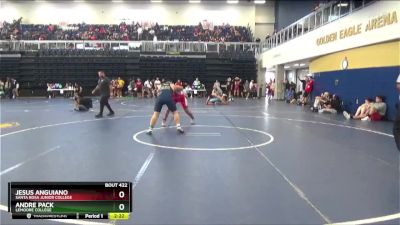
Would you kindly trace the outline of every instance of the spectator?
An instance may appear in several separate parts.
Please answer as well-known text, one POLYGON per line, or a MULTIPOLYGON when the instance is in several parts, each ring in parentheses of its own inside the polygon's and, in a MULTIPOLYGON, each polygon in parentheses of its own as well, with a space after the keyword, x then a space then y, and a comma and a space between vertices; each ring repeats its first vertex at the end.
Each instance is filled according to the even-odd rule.
POLYGON ((193 88, 196 89, 200 89, 201 82, 200 82, 198 77, 194 80, 193 84, 193 88))
POLYGON ((143 84, 140 78, 138 78, 135 84, 135 89, 138 97, 142 97, 143 95, 143 90, 144 92, 143 88, 143 84))
POLYGON ((232 93, 233 85, 232 81, 230 77, 227 78, 226 86, 226 90, 228 98, 228 101, 232 101, 233 100, 232 97, 232 93))
POLYGON ((191 89, 190 85, 186 85, 185 89, 184 90, 185 94, 189 97, 193 98, 192 91, 192 87, 191 89))
POLYGON ((213 88, 216 88, 221 89, 220 82, 217 80, 216 80, 213 85, 213 88))
POLYGON ((130 79, 127 89, 128 87, 128 91, 129 95, 130 95, 134 96, 135 92, 134 94, 135 83, 135 79, 133 77, 131 78, 130 79))
POLYGON ((303 106, 306 105, 311 97, 311 94, 313 90, 314 85, 314 81, 312 77, 312 74, 308 74, 306 78, 306 85, 303 96, 304 96, 302 104, 303 106))
POLYGON ((290 88, 286 93, 286 97, 285 95, 286 101, 287 103, 291 103, 292 101, 295 97, 295 92, 293 88, 290 88))
POLYGON ((94 106, 92 104, 92 99, 90 98, 86 98, 82 96, 77 96, 75 99, 75 106, 74 110, 79 111, 87 111, 94 106))
POLYGON ((152 84, 150 80, 148 78, 144 83, 144 96, 152 97, 153 96, 152 89, 152 84))
POLYGON ((158 91, 159 91, 161 86, 161 82, 158 77, 157 77, 155 81, 153 82, 154 86, 154 96, 158 97, 156 96, 158 96, 158 91))
POLYGON ((4 87, 5 84, 1 78, 0 80, 0 98, 3 98, 5 96, 5 92, 4 87))
POLYGON ((213 89, 211 95, 207 98, 206 103, 207 105, 212 104, 220 103, 223 104, 227 104, 226 97, 227 96, 223 94, 222 90, 216 87, 214 88, 213 89))
POLYGON ((294 90, 296 93, 296 85, 293 81, 291 82, 290 83, 290 88, 294 90))
POLYGON ((325 103, 324 103, 322 108, 319 111, 319 113, 328 113, 335 114, 339 111, 341 111, 341 105, 340 98, 335 94, 331 96, 333 97, 325 103))
POLYGON ((117 83, 117 97, 121 98, 122 97, 123 89, 125 85, 125 81, 120 77, 118 77, 117 81, 116 85, 117 83))
POLYGON ((180 79, 178 79, 175 84, 175 85, 183 87, 183 84, 180 79))
POLYGON ((110 82, 110 97, 117 97, 118 95, 118 84, 117 80, 112 79, 110 82))
POLYGON ((250 84, 248 80, 246 80, 243 86, 243 94, 245 95, 246 99, 247 100, 248 100, 250 93, 250 84))
POLYGON ((233 93, 234 97, 238 97, 240 96, 240 92, 241 80, 239 77, 235 77, 234 80, 234 91, 233 93))
POLYGON ((290 84, 288 80, 286 79, 284 79, 283 83, 284 91, 284 95, 286 98, 287 94, 286 94, 290 89, 290 84))
POLYGON ((7 98, 8 96, 8 98, 12 99, 12 81, 10 77, 6 77, 6 80, 4 86, 5 94, 7 98))
POLYGON ((329 92, 325 92, 320 95, 322 96, 318 96, 315 98, 313 106, 311 108, 312 111, 316 112, 321 109, 322 109, 323 105, 329 102, 330 100, 330 96, 329 92))
POLYGON ((385 102, 384 101, 384 97, 382 96, 376 96, 375 101, 376 102, 372 105, 368 118, 367 118, 363 120, 374 121, 379 121, 383 120, 386 114, 387 106, 385 102))
POLYGON ((250 97, 254 99, 257 97, 257 91, 258 87, 257 83, 252 80, 251 81, 249 87, 250 85, 250 97))
POLYGON ((357 119, 361 119, 367 116, 370 109, 372 105, 373 101, 372 99, 368 98, 366 100, 365 98, 365 103, 358 107, 358 108, 354 116, 350 114, 346 111, 343 111, 343 114, 346 119, 352 119, 350 118, 357 119))
POLYGON ((351 117, 351 115, 346 112, 344 112, 344 116, 348 119, 353 118, 353 119, 357 119, 365 121, 379 121, 383 120, 386 114, 387 107, 382 96, 376 96, 375 101, 375 103, 370 103, 363 112, 358 115, 351 117))
POLYGON ((79 84, 75 82, 74 87, 74 97, 82 97, 83 95, 83 87, 79 85, 79 84))
POLYGON ((118 25, 112 25, 76 24, 69 24, 64 28, 54 25, 43 25, 25 24, 21 25, 21 19, 15 20, 11 23, 4 22, 2 27, 0 27, 0 36, 1 40, 61 40, 122 40, 126 41, 130 40, 151 40, 155 41, 159 40, 168 41, 176 40, 183 41, 203 41, 226 42, 239 42, 237 41, 251 42, 253 38, 249 27, 224 25, 211 27, 203 27, 200 22, 198 26, 171 26, 154 24, 141 24, 137 23, 127 24, 123 22, 118 25))
POLYGON ((266 84, 267 96, 268 99, 272 99, 274 97, 275 87, 275 79, 274 82, 271 78, 270 81, 266 84))
POLYGON ((16 79, 11 79, 12 85, 11 84, 12 92, 12 98, 14 99, 18 97, 19 97, 19 84, 16 79))

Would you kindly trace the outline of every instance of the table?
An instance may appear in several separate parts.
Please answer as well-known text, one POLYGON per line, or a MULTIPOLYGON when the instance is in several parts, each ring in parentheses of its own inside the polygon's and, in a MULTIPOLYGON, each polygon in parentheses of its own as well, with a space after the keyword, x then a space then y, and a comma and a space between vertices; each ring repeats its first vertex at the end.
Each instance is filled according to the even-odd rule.
MULTIPOLYGON (((49 93, 54 92, 59 92, 61 96, 62 94, 63 96, 64 92, 74 92, 74 89, 72 88, 65 88, 59 89, 47 88, 47 92, 49 93)), ((54 97, 56 96, 54 95, 49 95, 49 98, 54 97)), ((66 98, 68 96, 67 94, 66 98)))

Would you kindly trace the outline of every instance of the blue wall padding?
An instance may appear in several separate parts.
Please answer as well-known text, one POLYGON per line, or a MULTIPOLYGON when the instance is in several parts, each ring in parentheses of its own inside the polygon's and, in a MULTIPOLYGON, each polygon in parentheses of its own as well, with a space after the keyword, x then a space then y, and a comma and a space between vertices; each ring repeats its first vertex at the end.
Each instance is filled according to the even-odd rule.
POLYGON ((364 98, 371 98, 375 99, 375 95, 381 95, 385 97, 388 108, 387 115, 387 119, 392 120, 395 118, 396 106, 399 100, 399 94, 396 89, 396 80, 400 72, 400 66, 395 66, 393 67, 369 68, 334 71, 315 73, 315 86, 313 96, 319 95, 325 91, 339 95, 344 104, 344 109, 353 113, 354 113, 358 106, 364 103, 364 98), (358 98, 358 104, 355 102, 358 98))

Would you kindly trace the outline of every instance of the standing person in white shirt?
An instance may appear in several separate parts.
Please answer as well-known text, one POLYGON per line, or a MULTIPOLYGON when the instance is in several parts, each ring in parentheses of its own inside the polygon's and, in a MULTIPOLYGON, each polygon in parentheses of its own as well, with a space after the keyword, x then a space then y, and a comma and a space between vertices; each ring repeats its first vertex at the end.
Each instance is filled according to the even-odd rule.
POLYGON ((249 84, 249 90, 252 90, 254 85, 254 80, 251 80, 249 84))
POLYGON ((158 77, 157 77, 154 83, 155 89, 154 96, 157 97, 158 95, 158 93, 161 87, 161 82, 158 77))
POLYGON ((220 82, 217 80, 216 80, 213 86, 213 88, 217 88, 221 89, 220 82))
POLYGON ((143 32, 142 26, 141 28, 140 26, 137 30, 138 36, 138 40, 141 40, 141 36, 143 32))
POLYGON ((153 97, 152 88, 152 84, 150 80, 148 78, 144 83, 144 93, 146 93, 148 97, 153 97))

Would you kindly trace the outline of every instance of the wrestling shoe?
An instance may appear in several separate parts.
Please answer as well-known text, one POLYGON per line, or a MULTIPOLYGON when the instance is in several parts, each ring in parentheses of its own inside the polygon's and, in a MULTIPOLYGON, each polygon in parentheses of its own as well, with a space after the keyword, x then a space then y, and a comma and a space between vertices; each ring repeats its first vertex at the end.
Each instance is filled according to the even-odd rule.
POLYGON ((348 120, 352 119, 351 118, 351 116, 348 112, 344 111, 343 112, 343 116, 348 120))
POLYGON ((102 118, 104 116, 100 114, 98 114, 94 116, 96 117, 94 118, 102 118))
POLYGON ((152 135, 153 130, 154 129, 150 128, 146 131, 146 134, 151 135, 152 135))
POLYGON ((367 116, 367 117, 362 118, 361 121, 371 121, 370 117, 367 116))
POLYGON ((183 127, 177 127, 177 131, 181 134, 185 133, 183 132, 185 131, 181 128, 183 127))
POLYGON ((160 126, 165 127, 168 125, 166 125, 166 121, 164 119, 162 122, 162 125, 160 126))

